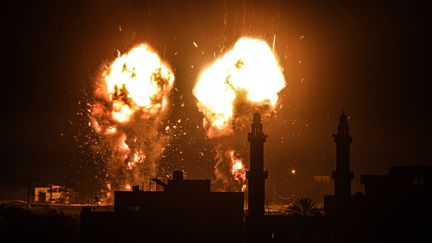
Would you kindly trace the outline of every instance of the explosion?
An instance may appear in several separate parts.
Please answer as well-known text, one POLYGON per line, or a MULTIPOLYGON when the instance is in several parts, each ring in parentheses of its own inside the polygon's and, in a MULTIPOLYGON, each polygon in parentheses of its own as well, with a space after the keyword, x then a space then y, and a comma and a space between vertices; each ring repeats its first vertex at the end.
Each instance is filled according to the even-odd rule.
MULTIPOLYGON (((233 176, 235 180, 243 182, 246 180, 246 169, 241 159, 235 156, 235 152, 236 151, 232 150, 227 152, 229 153, 231 160, 232 164, 231 165, 231 173, 233 176)), ((241 189, 241 191, 244 191, 246 188, 246 184, 243 183, 241 189)))
POLYGON ((216 155, 217 163, 215 167, 215 173, 218 179, 223 185, 223 190, 245 190, 245 168, 243 161, 244 156, 239 156, 245 148, 233 148, 240 143, 232 143, 236 134, 246 128, 246 122, 253 112, 258 110, 264 115, 269 114, 274 111, 278 100, 278 94, 285 86, 284 76, 271 48, 265 41, 249 38, 241 38, 235 43, 234 47, 202 72, 193 90, 199 110, 204 114, 203 125, 207 132, 207 136, 216 141, 216 155))
POLYGON ((156 177, 157 163, 169 138, 158 131, 168 107, 168 97, 174 82, 174 74, 147 45, 141 44, 115 59, 102 73, 97 83, 94 102, 91 112, 91 123, 95 131, 103 137, 108 155, 107 164, 107 187, 108 191, 115 189, 126 189, 132 185, 146 185, 151 177, 156 177))

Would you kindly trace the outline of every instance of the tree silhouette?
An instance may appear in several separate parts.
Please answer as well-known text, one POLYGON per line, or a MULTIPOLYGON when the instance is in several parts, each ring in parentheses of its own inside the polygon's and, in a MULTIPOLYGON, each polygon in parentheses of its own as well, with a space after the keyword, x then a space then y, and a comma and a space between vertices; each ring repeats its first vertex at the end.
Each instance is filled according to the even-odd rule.
POLYGON ((307 216, 313 216, 316 210, 315 209, 316 202, 309 198, 298 198, 300 199, 296 199, 293 203, 289 205, 287 210, 289 214, 307 216))

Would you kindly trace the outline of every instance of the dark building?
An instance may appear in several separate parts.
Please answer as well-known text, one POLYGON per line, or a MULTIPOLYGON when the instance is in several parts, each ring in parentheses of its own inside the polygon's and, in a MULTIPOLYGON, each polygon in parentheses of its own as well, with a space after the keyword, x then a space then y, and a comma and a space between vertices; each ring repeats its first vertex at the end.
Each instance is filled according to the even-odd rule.
POLYGON ((397 197, 404 197, 414 195, 424 196, 428 194, 432 193, 432 166, 392 166, 389 171, 388 175, 363 175, 360 177, 361 183, 364 187, 365 196, 371 199, 376 199, 382 197, 388 198, 397 197))
POLYGON ((350 205, 351 195, 351 181, 353 177, 353 174, 350 170, 350 145, 352 142, 352 138, 349 133, 348 116, 343 112, 340 116, 337 133, 332 135, 335 143, 336 143, 336 170, 332 172, 332 177, 334 180, 334 195, 324 195, 324 213, 328 215, 329 214, 334 214, 336 210, 342 211, 345 206, 350 205))
POLYGON ((267 171, 264 171, 264 146, 267 136, 263 132, 261 120, 259 113, 254 113, 253 120, 251 127, 251 131, 248 135, 248 141, 250 144, 250 169, 247 173, 246 176, 248 180, 248 214, 246 221, 247 241, 261 241, 266 238, 264 229, 265 225, 264 223, 265 191, 265 180, 267 177, 267 171))
POLYGON ((233 192, 210 192, 210 180, 184 180, 182 171, 175 171, 172 179, 166 184, 156 179, 166 189, 162 191, 143 191, 136 187, 131 191, 115 191, 114 212, 96 212, 87 207, 82 209, 82 236, 84 240, 91 241, 126 242, 142 242, 146 241, 161 242, 241 242, 243 238, 244 210, 244 198, 243 193, 233 192))
POLYGON ((349 133, 348 119, 345 113, 343 112, 340 117, 337 134, 332 135, 336 144, 336 170, 332 172, 332 177, 335 181, 335 187, 334 194, 336 198, 341 199, 347 198, 351 197, 351 181, 353 177, 353 174, 350 170, 350 144, 352 143, 352 139, 349 133))
POLYGON ((368 238, 387 241, 428 242, 432 239, 430 232, 430 222, 432 218, 431 208, 432 202, 432 166, 392 166, 387 175, 361 175, 361 182, 364 186, 365 195, 363 200, 365 215, 365 230, 368 238))
POLYGON ((248 216, 258 218, 264 216, 265 188, 265 180, 268 175, 267 171, 264 171, 264 144, 266 141, 267 135, 264 134, 262 130, 262 125, 259 113, 255 113, 253 117, 253 122, 251 126, 251 131, 248 135, 248 141, 250 144, 250 169, 246 174, 248 181, 248 216))
POLYGON ((263 230, 263 237, 259 240, 252 240, 249 242, 317 242, 321 243, 330 241, 331 237, 331 229, 328 223, 328 218, 323 216, 312 216, 290 215, 268 215, 264 217, 262 232, 263 230))
POLYGON ((334 215, 338 213, 345 213, 342 211, 350 211, 350 207, 352 199, 351 190, 351 181, 353 178, 353 174, 350 170, 350 145, 352 142, 352 138, 349 133, 348 117, 343 111, 340 116, 337 133, 332 135, 335 143, 336 143, 336 170, 332 172, 332 177, 334 180, 334 195, 324 195, 324 213, 327 215, 334 215))
POLYGON ((362 175, 360 178, 365 194, 359 192, 351 195, 351 181, 353 174, 349 169, 349 147, 352 141, 349 131, 347 116, 343 113, 340 117, 337 134, 333 135, 337 147, 336 154, 336 170, 331 174, 335 182, 334 195, 324 195, 324 213, 330 228, 330 240, 338 242, 419 242, 423 239, 431 239, 427 228, 432 218, 430 207, 432 200, 432 167, 422 166, 392 166, 388 175, 362 175))
POLYGON ((248 183, 248 214, 245 221, 246 233, 246 242, 306 242, 317 241, 322 242, 329 239, 329 232, 326 226, 326 218, 321 216, 315 216, 305 217, 301 216, 273 215, 264 215, 265 189, 265 180, 268 176, 268 172, 264 170, 264 146, 267 136, 263 132, 262 125, 259 113, 255 113, 253 117, 253 122, 251 127, 251 131, 248 135, 248 140, 250 144, 250 169, 247 173, 248 183))
POLYGON ((268 172, 264 170, 264 146, 267 136, 263 132, 260 116, 257 112, 253 118, 251 132, 247 135, 250 146, 250 169, 247 173, 248 183, 248 214, 244 218, 244 193, 228 192, 211 192, 209 180, 184 180, 182 171, 174 171, 172 180, 165 181, 153 179, 162 190, 158 191, 141 191, 137 185, 130 191, 115 191, 114 212, 98 212, 89 207, 83 207, 81 217, 82 236, 84 241, 125 242, 143 242, 147 241, 164 242, 321 242, 431 242, 429 227, 432 214, 430 208, 432 204, 432 167, 420 166, 392 166, 388 175, 361 175, 361 182, 365 187, 365 193, 351 193, 351 181, 354 175, 350 170, 350 146, 352 139, 349 133, 348 118, 343 112, 340 117, 337 134, 333 135, 336 146, 336 169, 332 174, 335 184, 335 195, 324 195, 324 215, 317 214, 313 216, 297 215, 265 215, 264 207, 265 197, 265 180, 268 172))
POLYGON ((333 138, 336 145, 336 170, 332 172, 332 177, 334 180, 334 195, 324 195, 324 214, 327 219, 330 239, 337 242, 361 242, 366 239, 362 235, 364 210, 363 197, 358 193, 353 196, 351 192, 351 181, 353 178, 353 174, 350 170, 350 145, 352 142, 352 138, 349 132, 348 117, 343 111, 340 116, 336 134, 333 134, 333 138))

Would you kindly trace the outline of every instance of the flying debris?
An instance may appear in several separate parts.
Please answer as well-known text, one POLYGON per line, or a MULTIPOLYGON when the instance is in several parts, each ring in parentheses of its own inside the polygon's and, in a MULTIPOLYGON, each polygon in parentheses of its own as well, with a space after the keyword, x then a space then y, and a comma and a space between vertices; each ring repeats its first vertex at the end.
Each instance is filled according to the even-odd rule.
POLYGON ((109 176, 106 181, 109 195, 112 195, 111 190, 122 189, 127 185, 145 185, 149 182, 149 178, 156 176, 158 161, 169 138, 169 134, 162 133, 164 128, 163 124, 164 116, 168 108, 168 97, 174 83, 174 76, 168 65, 164 64, 156 53, 147 44, 141 44, 115 59, 102 73, 97 82, 94 102, 91 109, 91 123, 95 131, 103 137, 104 143, 95 149, 97 153, 106 155, 106 165, 109 176))
MULTIPOLYGON (((245 128, 252 113, 258 110, 264 115, 274 112, 278 101, 278 94, 286 85, 284 76, 272 49, 265 41, 251 38, 241 38, 235 43, 234 47, 218 59, 202 72, 194 88, 193 93, 197 100, 197 106, 204 116, 203 126, 206 130, 208 137, 217 141, 216 152, 217 163, 215 167, 215 174, 224 186, 222 190, 235 190, 245 185, 244 176, 237 176, 239 171, 234 168, 244 168, 242 152, 244 148, 235 148, 234 138, 238 132, 245 128), (233 163, 233 155, 235 155, 235 163, 233 163)), ((240 170, 243 175, 245 170, 240 170)))

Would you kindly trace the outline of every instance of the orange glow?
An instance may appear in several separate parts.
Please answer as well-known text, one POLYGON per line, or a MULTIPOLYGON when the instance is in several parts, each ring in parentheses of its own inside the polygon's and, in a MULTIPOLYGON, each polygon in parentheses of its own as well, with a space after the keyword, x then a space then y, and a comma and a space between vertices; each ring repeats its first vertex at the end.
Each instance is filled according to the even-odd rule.
POLYGON ((161 61, 157 54, 150 49, 147 45, 141 44, 125 54, 117 58, 103 74, 104 79, 108 96, 113 101, 113 107, 112 118, 120 123, 128 122, 132 115, 139 110, 153 114, 166 109, 167 103, 167 97, 174 82, 174 76, 171 70, 165 65, 161 61))
POLYGON ((275 111, 279 97, 278 93, 286 86, 282 70, 272 49, 266 42, 262 40, 244 37, 238 40, 233 47, 207 67, 200 75, 193 90, 200 112, 204 115, 203 126, 207 133, 207 137, 213 139, 217 138, 215 147, 216 157, 215 174, 218 180, 223 184, 222 189, 226 191, 246 190, 245 177, 246 169, 244 165, 242 155, 237 151, 244 151, 237 143, 233 145, 234 136, 244 129, 255 111, 259 111, 263 115, 267 115, 275 111))
POLYGON ((231 172, 234 177, 234 179, 240 181, 242 184, 242 191, 244 191, 246 187, 245 180, 246 182, 246 169, 243 163, 242 159, 235 156, 235 151, 233 150, 229 151, 228 151, 230 156, 231 162, 231 172))
POLYGON ((113 127, 109 127, 105 132, 105 135, 112 135, 116 133, 117 132, 117 128, 113 127))
POLYGON ((264 41, 256 39, 246 38, 241 38, 235 43, 234 47, 202 72, 194 88, 193 92, 198 101, 198 106, 200 110, 205 116, 204 124, 208 130, 208 135, 212 137, 220 135, 227 135, 233 133, 230 125, 233 118, 236 99, 243 98, 248 102, 256 106, 268 106, 273 109, 278 101, 278 94, 285 86, 285 80, 281 69, 269 45, 264 41))
POLYGON ((143 163, 146 158, 146 156, 143 152, 139 151, 136 151, 133 156, 131 160, 132 161, 129 161, 127 165, 129 170, 133 169, 137 164, 142 163, 143 163))
MULTIPOLYGON (((90 124, 96 133, 102 135, 104 144, 98 144, 97 153, 107 155, 107 174, 106 179, 110 186, 104 190, 108 192, 118 189, 130 188, 130 184, 143 184, 148 182, 148 178, 156 175, 157 163, 168 140, 166 136, 157 132, 162 121, 169 104, 169 95, 174 83, 174 73, 147 44, 140 44, 123 54, 119 54, 102 72, 96 84, 95 101, 90 110, 91 119, 90 124)), ((105 195, 113 196, 111 192, 105 195)))

